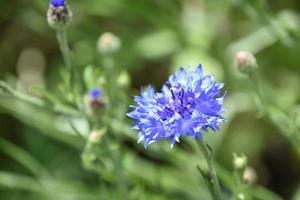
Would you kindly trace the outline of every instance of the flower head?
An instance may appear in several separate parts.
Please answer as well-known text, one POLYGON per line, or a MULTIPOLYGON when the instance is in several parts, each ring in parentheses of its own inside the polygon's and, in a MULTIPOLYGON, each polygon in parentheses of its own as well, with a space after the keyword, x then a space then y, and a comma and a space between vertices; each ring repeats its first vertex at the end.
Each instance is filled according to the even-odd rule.
POLYGON ((170 76, 168 80, 163 86, 160 92, 155 92, 153 87, 150 85, 146 91, 142 89, 141 96, 136 96, 134 99, 137 105, 131 106, 134 110, 126 115, 136 120, 136 123, 133 128, 140 130, 138 142, 145 141, 145 147, 154 142, 158 142, 162 139, 171 140, 172 146, 177 142, 179 142, 181 136, 191 136, 192 139, 202 139, 202 132, 207 131, 209 128, 215 131, 219 130, 219 123, 226 120, 220 115, 225 111, 222 105, 223 105, 224 95, 222 97, 220 90, 224 84, 215 82, 213 76, 203 74, 201 64, 195 69, 190 68, 188 72, 182 68, 173 75, 170 76))
POLYGON ((66 26, 70 21, 72 16, 72 13, 67 4, 67 1, 65 0, 51 0, 47 14, 47 16, 48 24, 52 27, 56 29, 62 28, 66 26))

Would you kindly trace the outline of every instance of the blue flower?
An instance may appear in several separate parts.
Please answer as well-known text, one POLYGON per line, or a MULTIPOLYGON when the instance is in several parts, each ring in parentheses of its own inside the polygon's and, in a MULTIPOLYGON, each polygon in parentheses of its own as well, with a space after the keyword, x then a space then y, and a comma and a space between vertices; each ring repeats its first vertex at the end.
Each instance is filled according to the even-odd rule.
POLYGON ((66 5, 66 0, 51 0, 50 4, 55 7, 64 6, 66 5))
POLYGON ((97 99, 101 97, 102 96, 102 92, 101 89, 97 88, 94 88, 89 91, 89 96, 93 99, 97 99))
POLYGON ((224 95, 222 95, 220 90, 225 84, 215 82, 214 77, 210 75, 204 75, 202 71, 202 66, 200 65, 195 69, 189 68, 188 72, 182 68, 173 75, 170 76, 168 80, 163 86, 160 92, 156 92, 152 86, 149 86, 147 90, 141 89, 141 96, 135 96, 134 101, 138 104, 130 107, 132 107, 133 111, 127 114, 131 118, 135 119, 136 122, 133 128, 139 130, 138 138, 138 143, 144 141, 146 147, 152 143, 160 141, 162 139, 171 140, 171 146, 180 141, 181 136, 185 137, 189 136, 193 139, 197 138, 202 140, 202 133, 211 129, 214 131, 219 131, 219 122, 224 122, 225 120, 221 115, 225 110, 223 106, 224 95))

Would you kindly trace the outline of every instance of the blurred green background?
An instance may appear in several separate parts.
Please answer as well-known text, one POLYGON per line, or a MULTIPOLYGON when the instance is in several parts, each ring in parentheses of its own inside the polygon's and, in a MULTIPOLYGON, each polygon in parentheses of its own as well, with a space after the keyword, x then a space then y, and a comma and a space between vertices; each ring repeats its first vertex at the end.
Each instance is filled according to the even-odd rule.
MULTIPOLYGON (((285 131, 291 126, 299 133, 300 121, 300 0, 294 0, 153 0, 68 0, 73 13, 73 20, 67 30, 76 68, 82 70, 89 65, 100 66, 101 55, 97 52, 97 40, 102 33, 109 31, 117 35, 122 40, 122 47, 115 57, 117 68, 130 76, 131 92, 127 94, 129 99, 133 94, 137 94, 140 87, 150 83, 159 88, 173 71, 182 66, 195 66, 202 63, 205 73, 213 73, 217 80, 226 83, 225 88, 228 93, 225 105, 227 112, 228 123, 224 124, 220 134, 210 133, 207 137, 214 150, 222 183, 230 185, 232 170, 232 152, 243 153, 248 157, 248 164, 255 169, 257 176, 254 199, 300 199, 300 155, 296 145, 285 131), (248 50, 255 54, 258 62, 263 93, 272 110, 273 121, 265 118, 260 111, 255 92, 249 79, 237 71, 234 60, 235 53, 241 50, 248 50)), ((10 200, 17 199, 136 199, 176 199, 210 199, 209 193, 194 166, 202 160, 189 141, 170 149, 168 144, 155 144, 147 150, 136 144, 135 133, 128 128, 133 123, 128 119, 123 123, 111 122, 116 129, 115 133, 127 135, 118 144, 122 149, 122 170, 128 195, 122 198, 116 194, 115 178, 109 177, 109 181, 103 180, 102 176, 82 165, 81 154, 85 145, 65 124, 66 119, 61 115, 44 108, 22 102, 16 98, 4 95, 0 92, 0 199, 10 200)), ((29 87, 35 85, 43 86, 59 96, 58 86, 61 82, 60 71, 64 66, 54 31, 47 25, 46 14, 49 2, 45 0, 1 0, 0 5, 0 79, 5 81, 19 92, 30 94, 29 87)), ((81 130, 86 130, 83 122, 81 130)))

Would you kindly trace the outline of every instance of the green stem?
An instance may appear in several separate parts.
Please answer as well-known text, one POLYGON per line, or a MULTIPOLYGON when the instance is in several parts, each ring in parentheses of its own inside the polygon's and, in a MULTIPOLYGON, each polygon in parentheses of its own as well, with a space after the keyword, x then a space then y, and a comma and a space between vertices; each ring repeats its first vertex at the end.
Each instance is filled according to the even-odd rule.
POLYGON ((198 145, 204 156, 206 162, 208 166, 209 174, 211 181, 212 184, 214 189, 213 198, 215 200, 221 200, 221 190, 218 178, 216 172, 216 171, 213 165, 213 161, 211 151, 208 146, 204 141, 197 141, 198 145))
MULTIPOLYGON (((119 151, 112 150, 110 149, 108 140, 104 140, 104 147, 105 147, 110 150, 108 152, 114 164, 114 171, 115 177, 117 177, 116 183, 117 189, 121 199, 127 200, 128 199, 128 195, 127 188, 126 178, 124 175, 123 165, 123 161, 122 157, 121 152, 125 152, 120 149, 119 151)), ((120 148, 120 147, 121 146, 117 147, 120 148)))
POLYGON ((64 28, 59 28, 61 29, 57 29, 57 37, 60 47, 60 48, 62 52, 64 61, 67 67, 71 72, 72 68, 72 64, 70 50, 68 45, 66 32, 64 28))
POLYGON ((233 195, 237 198, 238 195, 243 192, 243 186, 241 178, 242 176, 241 177, 241 172, 239 170, 235 169, 233 174, 235 181, 235 195, 233 195))
POLYGON ((83 115, 84 112, 84 104, 82 96, 83 96, 83 88, 79 75, 79 73, 77 72, 72 64, 72 58, 70 49, 68 45, 68 41, 66 32, 65 28, 58 28, 57 31, 57 39, 63 56, 64 62, 70 75, 67 85, 67 87, 70 92, 72 96, 72 99, 77 106, 79 110, 83 115))
POLYGON ((109 86, 109 88, 107 88, 108 98, 109 96, 109 102, 114 105, 115 105, 114 103, 116 91, 116 74, 118 73, 115 67, 116 67, 115 64, 113 57, 111 55, 107 55, 103 58, 102 62, 104 67, 105 73, 107 77, 107 86, 109 86))
POLYGON ((258 73, 256 71, 252 71, 249 75, 250 79, 253 83, 254 88, 257 94, 262 107, 262 110, 265 114, 267 111, 267 104, 264 97, 262 90, 260 81, 258 73))
POLYGON ((66 33, 65 28, 61 28, 57 29, 57 38, 60 48, 60 49, 62 53, 65 64, 70 74, 68 86, 69 90, 73 92, 72 85, 74 77, 74 73, 73 71, 71 55, 67 40, 67 36, 66 33))
MULTIPOLYGON (((252 83, 254 87, 254 89, 258 96, 262 109, 263 114, 265 114, 266 118, 280 130, 284 133, 284 134, 291 142, 294 146, 298 153, 300 153, 299 143, 300 143, 299 133, 297 130, 297 128, 293 128, 292 130, 287 129, 283 129, 276 121, 274 121, 268 108, 269 107, 264 97, 263 92, 261 85, 261 81, 258 72, 254 70, 249 74, 249 78, 252 83)), ((292 127, 296 126, 291 121, 287 123, 290 123, 292 127)))

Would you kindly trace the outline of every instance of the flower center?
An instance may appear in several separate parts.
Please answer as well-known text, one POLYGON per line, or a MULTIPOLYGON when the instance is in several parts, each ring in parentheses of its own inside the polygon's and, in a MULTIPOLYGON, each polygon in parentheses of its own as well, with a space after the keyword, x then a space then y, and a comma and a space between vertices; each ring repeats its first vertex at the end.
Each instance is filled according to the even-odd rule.
POLYGON ((172 117, 177 113, 183 118, 188 115, 190 116, 192 114, 194 107, 195 109, 194 94, 190 91, 186 91, 181 87, 179 88, 172 88, 170 89, 172 96, 172 101, 168 102, 166 106, 158 113, 163 121, 166 121, 167 119, 172 117))

